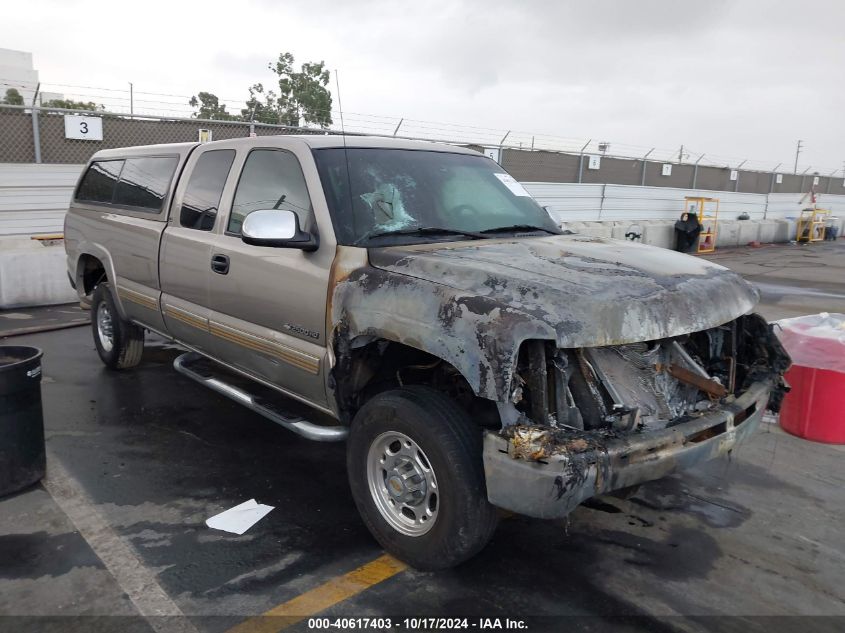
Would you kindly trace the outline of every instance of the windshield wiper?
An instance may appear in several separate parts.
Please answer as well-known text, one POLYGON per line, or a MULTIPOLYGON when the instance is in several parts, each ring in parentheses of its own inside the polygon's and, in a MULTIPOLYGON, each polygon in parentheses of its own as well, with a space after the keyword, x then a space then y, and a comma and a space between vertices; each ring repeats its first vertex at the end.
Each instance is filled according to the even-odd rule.
POLYGON ((476 239, 485 239, 489 237, 481 233, 441 227, 425 226, 427 227, 411 227, 389 231, 372 230, 365 234, 354 243, 359 244, 369 239, 388 236, 394 236, 435 235, 439 234, 446 235, 459 235, 476 239))
POLYGON ((508 226, 496 227, 480 231, 481 234, 489 234, 502 232, 523 231, 542 231, 551 234, 557 235, 561 234, 557 231, 542 227, 525 224, 517 224, 508 226))

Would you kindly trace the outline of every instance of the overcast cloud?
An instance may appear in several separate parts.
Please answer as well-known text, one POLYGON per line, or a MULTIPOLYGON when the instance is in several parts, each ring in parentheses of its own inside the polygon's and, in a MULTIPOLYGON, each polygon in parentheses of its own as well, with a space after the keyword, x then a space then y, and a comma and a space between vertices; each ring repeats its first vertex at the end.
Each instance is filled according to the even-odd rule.
POLYGON ((131 80, 139 90, 189 95, 205 89, 225 98, 245 98, 247 85, 273 79, 265 65, 281 51, 292 51, 299 62, 324 59, 330 69, 339 68, 344 111, 584 139, 608 140, 618 151, 680 147, 738 160, 745 158, 792 165, 796 139, 806 142, 800 167, 841 169, 845 160, 845 131, 841 123, 845 94, 840 73, 845 56, 845 2, 679 1, 504 2, 499 0, 438 2, 360 1, 144 2, 41 2, 5 3, 0 24, 0 47, 32 51, 43 82, 122 88, 131 80))

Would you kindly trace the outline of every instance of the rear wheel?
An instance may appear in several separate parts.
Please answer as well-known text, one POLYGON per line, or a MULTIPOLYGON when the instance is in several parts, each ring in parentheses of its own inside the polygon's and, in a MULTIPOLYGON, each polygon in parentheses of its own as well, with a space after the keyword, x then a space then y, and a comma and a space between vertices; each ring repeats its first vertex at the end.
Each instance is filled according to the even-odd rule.
POLYGON ((353 421, 347 451, 347 462, 350 484, 355 502, 366 525, 385 550, 418 569, 429 570, 448 568, 463 562, 481 550, 492 536, 497 520, 497 511, 487 500, 481 453, 481 431, 455 403, 443 394, 427 387, 414 386, 378 394, 363 406, 353 421))
POLYGON ((144 330, 137 325, 121 319, 115 303, 108 283, 101 283, 96 288, 93 294, 91 310, 92 314, 92 333, 97 351, 103 363, 113 369, 124 369, 136 366, 140 363, 143 352, 144 342, 144 330))

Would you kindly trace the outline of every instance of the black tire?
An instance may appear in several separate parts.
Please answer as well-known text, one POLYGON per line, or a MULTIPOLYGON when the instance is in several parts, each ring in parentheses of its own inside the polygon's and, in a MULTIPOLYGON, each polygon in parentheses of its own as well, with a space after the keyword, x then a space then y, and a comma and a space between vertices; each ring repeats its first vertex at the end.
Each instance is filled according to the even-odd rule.
POLYGON ((347 469, 353 497, 364 522, 372 534, 386 551, 419 570, 434 570, 450 568, 472 557, 487 544, 495 530, 498 518, 496 509, 488 502, 482 460, 482 430, 471 422, 467 414, 445 395, 429 387, 411 386, 378 394, 366 403, 354 418, 347 447, 347 469), (371 445, 386 432, 399 432, 411 438, 423 452, 437 478, 437 516, 429 530, 422 535, 408 536, 391 525, 382 514, 370 489, 368 477, 368 458, 371 445))
POLYGON ((119 314, 108 283, 101 283, 96 288, 93 294, 91 312, 92 333, 97 351, 103 363, 111 369, 125 369, 137 366, 141 361, 144 345, 144 329, 120 318, 119 314), (101 304, 111 317, 112 337, 112 344, 111 349, 107 349, 100 335, 98 324, 101 304))

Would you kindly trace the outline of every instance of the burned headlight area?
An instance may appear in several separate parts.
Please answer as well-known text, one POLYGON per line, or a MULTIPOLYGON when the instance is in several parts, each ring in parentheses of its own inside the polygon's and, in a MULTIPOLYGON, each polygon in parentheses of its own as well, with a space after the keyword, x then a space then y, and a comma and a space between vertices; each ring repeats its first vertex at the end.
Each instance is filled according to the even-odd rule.
MULTIPOLYGON (((772 332, 772 328, 760 315, 750 314, 715 328, 671 338, 595 348, 559 349, 551 341, 527 340, 521 348, 509 398, 510 424, 505 424, 502 433, 510 439, 556 429, 555 437, 592 441, 637 432, 656 431, 689 421, 727 407, 754 382, 765 381, 772 385, 769 407, 776 411, 787 388, 781 377, 789 366, 789 358, 772 332)), ((542 450, 537 455, 537 443, 531 441, 532 453, 517 456, 542 459, 542 450)), ((738 412, 738 422, 744 413, 738 412)))

